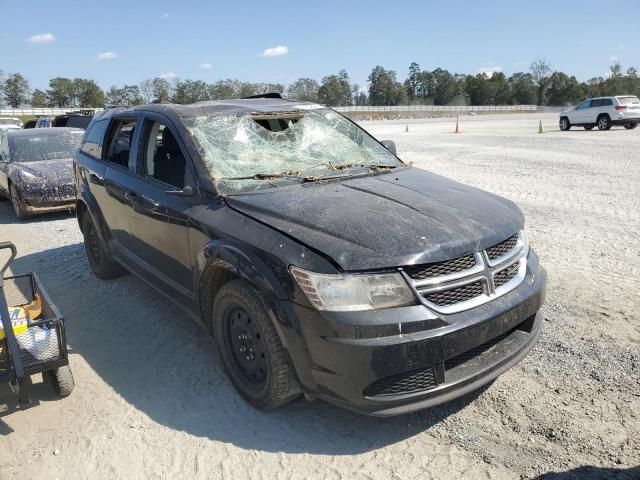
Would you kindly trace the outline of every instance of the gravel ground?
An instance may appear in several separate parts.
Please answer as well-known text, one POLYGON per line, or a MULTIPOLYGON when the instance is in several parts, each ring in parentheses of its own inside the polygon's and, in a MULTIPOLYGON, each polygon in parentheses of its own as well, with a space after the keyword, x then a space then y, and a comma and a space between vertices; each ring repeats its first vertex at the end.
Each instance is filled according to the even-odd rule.
POLYGON ((34 394, 41 404, 27 411, 16 411, 5 388, 0 388, 0 478, 183 478, 526 479, 551 480, 640 479, 640 321, 638 294, 640 287, 640 130, 582 131, 558 132, 554 114, 514 114, 464 117, 461 134, 453 134, 452 119, 363 122, 377 138, 396 140, 400 157, 408 162, 513 199, 525 212, 529 237, 549 274, 543 337, 535 350, 517 366, 482 391, 442 407, 402 417, 379 419, 360 416, 320 402, 299 402, 271 413, 258 412, 244 403, 227 380, 212 341, 170 303, 131 276, 108 282, 99 281, 90 274, 75 219, 63 214, 17 223, 8 202, 0 202, 0 240, 15 241, 21 253, 13 272, 37 271, 67 320, 70 359, 78 387, 70 397, 58 401, 44 385, 35 385, 34 394), (538 119, 544 121, 547 133, 537 134, 538 119))

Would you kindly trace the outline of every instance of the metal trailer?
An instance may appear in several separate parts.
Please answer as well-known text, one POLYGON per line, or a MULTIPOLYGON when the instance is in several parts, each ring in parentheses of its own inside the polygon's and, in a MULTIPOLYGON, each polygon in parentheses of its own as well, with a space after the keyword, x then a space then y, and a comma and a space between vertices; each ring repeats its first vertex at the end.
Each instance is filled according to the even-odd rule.
POLYGON ((31 383, 30 376, 41 372, 44 380, 51 383, 56 392, 62 397, 68 396, 74 388, 74 379, 69 366, 64 323, 64 319, 44 289, 38 277, 35 273, 4 277, 5 272, 16 257, 18 251, 12 242, 0 242, 0 250, 11 250, 10 258, 0 270, 0 317, 4 338, 0 339, 0 383, 9 383, 18 400, 21 409, 31 406, 28 390, 31 383), (36 302, 40 313, 36 319, 22 319, 18 332, 14 334, 15 321, 9 313, 23 307, 28 307, 36 302))

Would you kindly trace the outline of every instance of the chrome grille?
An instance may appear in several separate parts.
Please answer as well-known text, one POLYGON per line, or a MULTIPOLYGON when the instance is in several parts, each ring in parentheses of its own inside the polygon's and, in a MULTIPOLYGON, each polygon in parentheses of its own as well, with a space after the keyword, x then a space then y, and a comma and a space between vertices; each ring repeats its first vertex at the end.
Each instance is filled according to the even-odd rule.
POLYGON ((473 268, 476 264, 474 255, 468 255, 447 261, 421 265, 409 266, 404 269, 412 279, 419 280, 457 273, 473 268))
POLYGON ((515 248, 518 240, 518 234, 512 236, 506 240, 491 247, 485 250, 487 256, 489 260, 493 261, 505 255, 515 248))
POLYGON ((482 281, 478 281, 472 283, 437 292, 422 295, 425 299, 434 304, 440 306, 447 306, 471 300, 485 293, 482 281))
POLYGON ((526 273, 526 246, 523 232, 520 232, 483 251, 442 262, 430 264, 404 267, 401 271, 423 303, 431 309, 444 314, 456 313, 482 304, 510 291, 521 283, 526 273))
POLYGON ((518 273, 520 267, 519 263, 515 263, 500 271, 494 275, 494 283, 496 288, 500 287, 500 286, 504 285, 514 278, 518 273))

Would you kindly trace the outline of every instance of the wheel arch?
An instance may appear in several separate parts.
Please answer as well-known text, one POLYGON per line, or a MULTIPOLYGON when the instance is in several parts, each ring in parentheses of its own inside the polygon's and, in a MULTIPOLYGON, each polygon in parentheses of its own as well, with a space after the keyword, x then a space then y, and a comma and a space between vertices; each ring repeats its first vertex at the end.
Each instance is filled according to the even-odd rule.
POLYGON ((292 312, 287 311, 286 303, 278 300, 289 297, 282 283, 274 273, 272 267, 267 265, 257 252, 250 252, 236 244, 213 241, 208 244, 198 256, 199 273, 197 286, 200 312, 207 329, 211 332, 211 314, 216 294, 222 286, 229 281, 236 279, 243 279, 258 292, 273 322, 282 343, 287 349, 287 337, 282 330, 291 327, 295 317, 292 312))

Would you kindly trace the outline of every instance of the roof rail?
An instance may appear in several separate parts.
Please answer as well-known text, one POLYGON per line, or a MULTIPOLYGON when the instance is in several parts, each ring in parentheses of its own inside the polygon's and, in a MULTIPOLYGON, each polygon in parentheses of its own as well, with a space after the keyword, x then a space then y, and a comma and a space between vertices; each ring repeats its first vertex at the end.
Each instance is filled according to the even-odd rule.
POLYGON ((267 92, 267 93, 248 96, 246 97, 242 97, 242 99, 255 99, 264 98, 281 99, 283 98, 280 92, 267 92))

